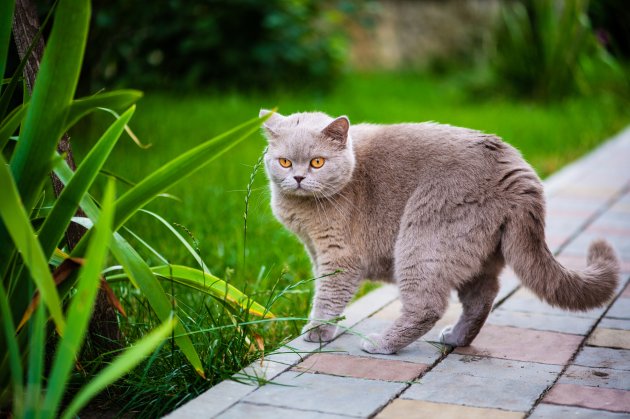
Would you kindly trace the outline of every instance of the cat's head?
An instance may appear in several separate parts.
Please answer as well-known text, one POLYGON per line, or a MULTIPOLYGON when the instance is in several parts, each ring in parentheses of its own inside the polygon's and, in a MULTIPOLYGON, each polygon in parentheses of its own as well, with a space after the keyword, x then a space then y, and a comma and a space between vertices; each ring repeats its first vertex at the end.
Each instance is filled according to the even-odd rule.
MULTIPOLYGON (((275 184, 281 192, 289 195, 322 197, 332 195, 340 191, 351 179, 355 162, 349 130, 350 124, 348 118, 344 116, 333 118, 323 113, 298 113, 287 116, 274 113, 263 125, 269 146, 265 159, 266 170, 271 182, 275 184)), ((267 110, 260 110, 261 117, 271 112, 267 110)))

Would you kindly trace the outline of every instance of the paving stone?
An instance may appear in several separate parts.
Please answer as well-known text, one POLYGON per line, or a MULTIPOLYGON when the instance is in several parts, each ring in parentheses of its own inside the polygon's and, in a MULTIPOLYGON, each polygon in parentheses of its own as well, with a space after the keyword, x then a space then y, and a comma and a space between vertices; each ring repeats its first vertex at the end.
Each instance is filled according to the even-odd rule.
POLYGON ((562 365, 566 364, 576 351, 583 339, 582 336, 560 333, 486 324, 470 346, 456 348, 455 353, 461 354, 487 356, 506 359, 562 365))
MULTIPOLYGON (((586 254, 574 255, 563 253, 556 257, 559 262, 564 266, 570 269, 579 270, 585 269, 587 261, 586 254)), ((630 273, 630 261, 626 261, 620 260, 620 272, 623 274, 621 275, 630 273)))
MULTIPOLYGON (((597 239, 601 239, 604 235, 593 233, 583 232, 563 249, 563 252, 567 254, 580 255, 586 255, 589 246, 592 241, 597 239)), ((611 235, 606 235, 605 238, 613 247, 617 252, 618 256, 624 261, 630 260, 630 241, 627 236, 611 235)))
POLYGON ((360 345, 362 337, 372 333, 380 333, 386 330, 393 321, 372 317, 358 324, 352 329, 352 333, 347 332, 326 346, 326 351, 349 355, 381 359, 385 359, 431 365, 446 353, 447 347, 436 342, 429 342, 429 338, 424 337, 404 348, 397 353, 392 355, 374 354, 369 354, 361 350, 360 345))
POLYGON ((584 312, 573 312, 553 307, 543 301, 530 291, 524 288, 521 288, 498 308, 498 310, 502 310, 524 312, 531 312, 545 314, 549 314, 561 316, 580 317, 595 319, 599 319, 607 308, 605 307, 591 310, 584 312))
POLYGON ((225 380, 169 414, 166 417, 170 419, 180 419, 214 417, 237 402, 242 398, 256 390, 257 386, 245 384, 229 380, 225 380))
POLYGON ((562 419, 566 418, 577 419, 629 419, 627 414, 582 408, 573 406, 567 406, 555 405, 544 403, 540 403, 535 409, 529 417, 531 419, 562 419))
POLYGON ((605 348, 599 347, 594 347, 584 346, 576 358, 573 363, 576 365, 599 368, 609 368, 619 370, 630 371, 630 350, 605 348))
POLYGON ((598 327, 593 332, 587 341, 587 345, 594 346, 615 348, 626 349, 630 349, 630 331, 624 330, 607 329, 598 327))
POLYGON ((583 386, 572 384, 556 384, 544 397, 543 402, 553 404, 575 406, 619 412, 630 412, 630 391, 614 389, 583 386))
POLYGON ((596 368, 573 365, 570 365, 560 378, 558 383, 567 384, 574 384, 587 386, 613 388, 623 390, 630 390, 630 375, 627 371, 604 368, 596 368))
POLYGON ((300 373, 288 371, 275 378, 272 382, 260 388, 247 396, 243 401, 251 403, 263 404, 301 410, 311 410, 320 412, 353 416, 367 417, 384 406, 404 388, 407 384, 316 374, 300 373))
POLYGON ((410 381, 420 376, 429 366, 425 364, 417 364, 393 360, 387 360, 327 353, 313 354, 303 362, 294 367, 294 370, 303 372, 327 374, 350 377, 377 380, 405 382, 410 381))
POLYGON ((561 370, 562 366, 522 362, 484 357, 464 356, 451 354, 402 394, 400 398, 490 408, 500 408, 523 412, 528 411, 545 389, 552 384, 561 370))
MULTIPOLYGON (((630 298, 623 297, 622 294, 613 304, 608 311, 605 316, 609 318, 621 319, 630 320, 630 298)), ((627 288, 624 291, 624 293, 628 293, 627 288)))
POLYGON ((626 330, 630 331, 630 320, 615 319, 603 317, 598 325, 598 327, 602 328, 613 329, 626 330))
POLYGON ((422 419, 429 418, 452 419, 459 419, 463 418, 470 419, 519 419, 524 417, 523 413, 503 410, 472 407, 416 400, 396 399, 377 415, 375 419, 422 419))
POLYGON ((594 319, 542 314, 538 313, 516 312, 504 310, 496 310, 488 317, 487 324, 518 327, 523 328, 539 330, 558 332, 580 335, 587 335, 597 320, 594 319))
POLYGON ((245 418, 252 419, 294 419, 298 417, 302 419, 346 419, 349 417, 344 415, 329 414, 316 411, 289 409, 273 406, 240 402, 216 417, 222 419, 241 419, 245 418))

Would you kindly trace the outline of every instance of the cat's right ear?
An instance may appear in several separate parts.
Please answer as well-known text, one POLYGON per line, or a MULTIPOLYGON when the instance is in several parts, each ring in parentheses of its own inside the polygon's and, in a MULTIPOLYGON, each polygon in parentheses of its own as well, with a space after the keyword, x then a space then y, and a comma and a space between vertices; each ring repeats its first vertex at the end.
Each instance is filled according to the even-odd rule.
POLYGON ((273 113, 262 125, 266 132, 268 133, 270 138, 276 136, 276 132, 274 131, 274 127, 281 121, 285 118, 285 117, 278 113, 270 110, 265 109, 261 109, 259 113, 259 117, 261 118, 271 113, 273 113))

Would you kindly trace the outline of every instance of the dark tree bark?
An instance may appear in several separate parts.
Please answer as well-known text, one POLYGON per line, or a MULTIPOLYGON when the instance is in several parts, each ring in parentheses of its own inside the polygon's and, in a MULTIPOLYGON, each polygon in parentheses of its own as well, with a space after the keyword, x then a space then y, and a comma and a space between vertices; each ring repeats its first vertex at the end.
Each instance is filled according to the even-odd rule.
MULTIPOLYGON (((118 346, 120 339, 120 331, 118 327, 116 312, 108 300, 107 295, 104 291, 100 290, 97 297, 93 314, 90 325, 90 334, 97 344, 101 343, 110 349, 113 345, 118 346)), ((35 39, 39 30, 40 26, 36 5, 30 0, 16 0, 13 25, 13 35, 20 59, 23 59, 31 44, 35 39)), ((27 59, 27 63, 24 68, 24 76, 29 93, 32 93, 36 78, 44 52, 45 44, 43 37, 40 37, 31 54, 27 59)), ((73 250, 87 230, 77 223, 70 223, 66 232, 66 240, 69 250, 73 250)), ((60 153, 65 154, 65 159, 70 168, 74 171, 76 167, 68 134, 64 133, 58 144, 57 149, 60 153)), ((55 195, 59 196, 64 186, 60 179, 52 171, 50 175, 55 195)), ((76 215, 85 218, 85 213, 79 208, 76 215)))

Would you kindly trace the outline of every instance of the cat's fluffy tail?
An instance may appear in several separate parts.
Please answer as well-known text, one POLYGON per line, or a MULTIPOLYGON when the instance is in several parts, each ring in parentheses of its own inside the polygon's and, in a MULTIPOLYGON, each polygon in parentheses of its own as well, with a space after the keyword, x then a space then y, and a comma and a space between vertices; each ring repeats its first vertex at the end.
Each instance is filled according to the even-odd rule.
POLYGON ((544 235, 544 218, 536 216, 536 212, 545 213, 541 211, 525 211, 521 216, 517 216, 508 221, 504 227, 501 246, 506 261, 519 277, 524 285, 549 304, 570 310, 586 310, 601 306, 611 298, 618 283, 619 271, 619 261, 612 247, 605 240, 597 240, 591 243, 588 252, 586 269, 579 271, 567 269, 556 260, 546 245, 544 235))

